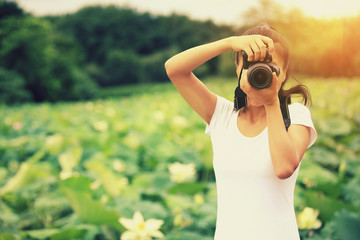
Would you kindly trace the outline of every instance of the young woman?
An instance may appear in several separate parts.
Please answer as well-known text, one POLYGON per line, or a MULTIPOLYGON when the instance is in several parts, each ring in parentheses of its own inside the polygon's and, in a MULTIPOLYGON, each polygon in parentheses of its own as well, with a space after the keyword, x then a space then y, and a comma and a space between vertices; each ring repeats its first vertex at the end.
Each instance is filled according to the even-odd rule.
POLYGON ((190 106, 203 118, 206 123, 205 133, 211 136, 214 156, 213 161, 218 194, 218 204, 215 240, 263 240, 294 240, 299 238, 294 209, 293 197, 295 184, 299 169, 299 165, 305 150, 315 142, 317 135, 311 119, 310 110, 300 102, 289 105, 291 124, 289 128, 285 127, 279 99, 294 94, 299 94, 303 96, 306 104, 309 95, 304 86, 299 85, 287 90, 282 89, 289 75, 289 65, 290 61, 289 52, 285 39, 274 30, 267 25, 252 27, 241 36, 234 36, 190 49, 174 56, 165 63, 167 74, 179 92, 190 106), (236 72, 240 80, 240 88, 246 95, 246 106, 238 110, 234 109, 234 103, 210 91, 192 72, 196 68, 210 59, 228 50, 233 50, 237 53, 236 72), (280 68, 279 77, 273 72, 271 86, 260 90, 254 88, 248 83, 247 70, 243 69, 243 61, 241 50, 247 54, 249 62, 265 60, 267 50, 272 57, 272 62, 280 68))

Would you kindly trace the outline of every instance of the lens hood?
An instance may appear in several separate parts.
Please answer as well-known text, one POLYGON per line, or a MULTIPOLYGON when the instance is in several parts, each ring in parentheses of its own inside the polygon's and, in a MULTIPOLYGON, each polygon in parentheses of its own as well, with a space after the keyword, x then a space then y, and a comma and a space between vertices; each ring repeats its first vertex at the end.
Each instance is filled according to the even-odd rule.
POLYGON ((271 85, 272 79, 272 70, 268 64, 262 63, 255 63, 248 68, 248 80, 251 86, 257 89, 262 89, 267 88, 271 85))

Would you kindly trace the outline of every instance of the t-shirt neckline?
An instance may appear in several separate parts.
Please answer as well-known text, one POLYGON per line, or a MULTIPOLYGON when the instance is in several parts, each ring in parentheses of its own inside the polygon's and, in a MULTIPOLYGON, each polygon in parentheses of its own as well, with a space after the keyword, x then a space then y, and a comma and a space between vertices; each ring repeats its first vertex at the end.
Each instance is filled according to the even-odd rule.
POLYGON ((245 136, 239 129, 237 125, 237 121, 238 113, 239 109, 238 111, 237 110, 235 116, 233 120, 233 124, 232 124, 234 127, 237 133, 237 135, 238 135, 242 138, 249 140, 256 140, 256 139, 261 137, 266 131, 267 133, 268 126, 266 125, 264 129, 257 135, 252 137, 245 136))

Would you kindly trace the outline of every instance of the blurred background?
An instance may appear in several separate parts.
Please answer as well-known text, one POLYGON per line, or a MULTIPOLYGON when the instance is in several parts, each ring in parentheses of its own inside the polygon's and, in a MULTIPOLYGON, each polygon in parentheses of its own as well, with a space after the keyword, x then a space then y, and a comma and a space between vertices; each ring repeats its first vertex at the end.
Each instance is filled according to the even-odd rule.
MULTIPOLYGON (((167 77, 164 68, 165 61, 180 51, 202 44, 238 34, 255 24, 268 23, 289 39, 292 57, 292 67, 295 77, 309 87, 312 97, 311 113, 319 136, 314 146, 308 150, 303 159, 295 192, 295 206, 301 239, 360 239, 360 158, 360 51, 358 45, 360 38, 360 1, 300 1, 270 0, 248 1, 220 0, 212 1, 120 0, 94 1, 76 0, 51 2, 44 0, 28 0, 6 1, 0 3, 0 239, 118 239, 122 236, 140 234, 147 227, 146 237, 158 237, 163 234, 165 239, 213 239, 216 217, 216 195, 215 178, 212 167, 212 151, 210 139, 204 134, 205 124, 179 95, 167 77)), ((237 85, 234 64, 234 53, 229 51, 211 60, 194 72, 214 92, 230 100, 237 85)), ((297 82, 293 79, 289 85, 297 82)))

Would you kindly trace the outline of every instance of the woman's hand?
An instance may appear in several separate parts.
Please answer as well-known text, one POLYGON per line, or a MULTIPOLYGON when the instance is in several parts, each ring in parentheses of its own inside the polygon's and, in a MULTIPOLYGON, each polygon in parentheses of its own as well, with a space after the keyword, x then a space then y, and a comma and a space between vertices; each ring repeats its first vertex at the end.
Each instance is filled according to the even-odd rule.
POLYGON ((249 70, 245 69, 242 74, 240 83, 240 87, 247 95, 247 97, 260 103, 265 106, 267 106, 275 104, 279 104, 279 102, 278 93, 281 87, 282 83, 282 81, 278 78, 274 72, 272 74, 273 77, 271 85, 267 88, 261 89, 256 89, 251 86, 248 80, 247 74, 249 70))
MULTIPOLYGON (((265 58, 268 48, 268 53, 273 56, 274 50, 274 43, 272 39, 265 36, 259 35, 247 35, 245 36, 233 37, 231 40, 231 46, 233 50, 238 52, 242 50, 245 51, 248 56, 248 61, 261 61, 265 58)), ((279 102, 278 93, 281 87, 282 82, 273 72, 273 77, 271 85, 267 88, 263 89, 256 89, 252 87, 248 81, 247 74, 248 70, 243 70, 240 83, 240 88, 246 93, 249 98, 264 105, 271 105, 279 102)))
POLYGON ((266 54, 266 48, 268 48, 269 54, 272 55, 274 51, 274 43, 272 39, 265 36, 257 35, 247 35, 245 36, 237 36, 232 38, 231 41, 231 46, 234 51, 239 52, 242 50, 245 51, 248 56, 248 61, 256 61, 261 60, 261 61, 265 58, 266 54))

